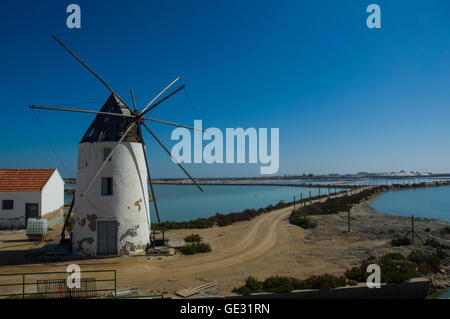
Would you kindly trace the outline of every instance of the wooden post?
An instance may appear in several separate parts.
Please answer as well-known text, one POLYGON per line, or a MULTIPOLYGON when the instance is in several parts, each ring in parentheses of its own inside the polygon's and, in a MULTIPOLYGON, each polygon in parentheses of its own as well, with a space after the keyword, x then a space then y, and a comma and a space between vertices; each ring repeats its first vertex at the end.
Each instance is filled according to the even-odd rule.
POLYGON ((328 199, 330 196, 330 187, 328 185, 328 199))
POLYGON ((303 200, 302 193, 300 193, 300 207, 305 206, 303 204, 303 200))
POLYGON ((411 230, 412 238, 412 244, 414 245, 415 240, 415 236, 414 221, 414 216, 413 214, 411 219, 412 223, 412 232, 411 230))
POLYGON ((294 213, 295 211, 295 203, 296 205, 295 201, 296 199, 295 198, 295 194, 293 197, 294 209, 294 213))
POLYGON ((312 201, 311 192, 310 190, 309 193, 310 205, 312 205, 312 201))

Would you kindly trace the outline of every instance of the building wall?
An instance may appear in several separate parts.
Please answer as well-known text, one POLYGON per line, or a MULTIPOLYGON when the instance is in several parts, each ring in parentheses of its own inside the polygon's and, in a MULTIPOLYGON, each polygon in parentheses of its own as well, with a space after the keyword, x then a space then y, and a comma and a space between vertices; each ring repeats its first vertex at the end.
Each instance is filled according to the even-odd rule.
POLYGON ((89 256, 95 256, 97 252, 97 222, 104 220, 114 220, 118 222, 117 237, 117 249, 120 256, 144 250, 149 242, 149 227, 150 223, 149 200, 147 184, 147 174, 142 144, 131 142, 123 142, 118 146, 111 159, 106 165, 101 173, 96 179, 87 193, 83 196, 80 196, 104 161, 104 147, 114 148, 115 142, 86 142, 79 144, 76 191, 75 193, 73 241, 73 248, 80 251, 89 256), (101 196, 101 183, 102 177, 113 177, 113 196, 101 196))
POLYGON ((42 200, 41 217, 45 218, 52 219, 63 212, 64 202, 64 182, 57 169, 54 172, 44 187, 42 191, 42 200))
POLYGON ((39 212, 41 212, 41 192, 0 192, 0 229, 11 229, 24 228, 25 224, 25 207, 26 203, 37 203, 39 206, 39 212), (2 210, 2 200, 14 200, 14 206, 13 210, 2 210))

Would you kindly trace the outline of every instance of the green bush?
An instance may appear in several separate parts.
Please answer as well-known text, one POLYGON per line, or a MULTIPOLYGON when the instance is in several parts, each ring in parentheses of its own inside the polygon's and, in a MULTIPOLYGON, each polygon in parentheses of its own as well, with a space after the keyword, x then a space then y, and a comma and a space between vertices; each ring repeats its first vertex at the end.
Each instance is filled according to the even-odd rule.
MULTIPOLYGON (((248 295, 252 293, 259 292, 288 293, 294 290, 311 289, 328 289, 340 287, 348 285, 345 277, 326 274, 323 275, 310 277, 304 280, 297 279, 292 277, 280 276, 273 276, 267 278, 262 282, 253 277, 249 277, 244 285, 241 287, 232 289, 235 292, 244 295, 248 295)), ((352 284, 356 284, 354 281, 352 284)))
POLYGON ((347 280, 342 276, 336 276, 328 274, 324 274, 324 275, 317 276, 313 276, 307 279, 306 280, 306 285, 307 289, 330 289, 344 286, 347 284, 347 280))
POLYGON ((439 248, 436 249, 436 254, 439 259, 442 260, 446 258, 447 254, 443 249, 439 247, 439 248))
POLYGON ((200 235, 196 234, 193 234, 189 235, 184 238, 185 242, 200 242, 202 239, 200 235))
POLYGON ((359 282, 365 282, 367 278, 367 273, 360 267, 356 267, 356 266, 349 269, 348 268, 344 274, 346 278, 352 281, 359 282))
POLYGON ((210 252, 211 250, 211 248, 209 244, 205 243, 202 243, 198 244, 198 251, 199 253, 203 253, 210 252))
POLYGON ((300 216, 295 214, 291 214, 289 218, 289 222, 292 224, 299 226, 305 229, 311 229, 317 227, 317 223, 310 218, 309 218, 305 216, 300 216))
POLYGON ((249 276, 243 286, 238 288, 234 288, 232 291, 239 294, 244 295, 249 295, 253 293, 260 292, 262 291, 262 287, 263 283, 255 278, 256 277, 249 276))
POLYGON ((159 230, 182 229, 199 229, 208 228, 214 226, 214 222, 208 219, 200 218, 197 219, 189 221, 178 222, 172 221, 167 221, 160 223, 153 223, 152 225, 152 229, 155 230, 159 230))
POLYGON ((280 293, 287 293, 299 288, 298 282, 295 278, 279 276, 274 276, 266 279, 263 283, 263 290, 267 292, 280 293))
POLYGON ((450 226, 445 226, 447 227, 443 228, 442 232, 446 234, 450 234, 450 226))
POLYGON ((437 248, 441 246, 440 242, 434 238, 429 238, 427 239, 425 244, 430 246, 434 248, 437 248))
POLYGON ((188 244, 180 248, 180 250, 183 254, 188 255, 192 255, 198 253, 203 253, 210 252, 211 250, 211 248, 209 244, 203 243, 191 243, 193 244, 188 244))
POLYGON ((381 281, 385 283, 401 283, 412 278, 420 276, 420 273, 417 271, 418 265, 408 260, 402 255, 398 253, 389 253, 379 258, 376 258, 372 256, 362 262, 360 266, 349 269, 344 274, 349 281, 366 282, 367 278, 371 273, 367 273, 367 266, 371 264, 376 264, 380 266, 381 270, 381 281))
POLYGON ((410 245, 412 244, 411 239, 410 239, 406 237, 399 237, 392 239, 391 244, 393 246, 399 246, 410 245))
POLYGON ((188 255, 192 255, 198 252, 197 245, 195 244, 189 244, 180 248, 180 250, 183 254, 188 255))
POLYGON ((408 256, 408 260, 417 264, 418 266, 418 270, 420 273, 425 275, 431 272, 436 273, 440 271, 441 266, 441 262, 439 258, 436 254, 427 254, 423 252, 417 250, 413 250, 408 256))

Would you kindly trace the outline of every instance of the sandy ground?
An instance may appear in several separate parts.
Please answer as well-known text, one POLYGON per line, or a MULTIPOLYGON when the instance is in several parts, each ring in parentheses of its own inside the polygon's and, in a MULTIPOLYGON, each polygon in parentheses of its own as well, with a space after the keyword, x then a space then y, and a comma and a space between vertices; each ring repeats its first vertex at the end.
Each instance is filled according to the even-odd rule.
MULTIPOLYGON (((390 242, 395 234, 405 234, 410 228, 409 218, 384 214, 374 211, 369 205, 374 198, 353 207, 351 212, 352 232, 347 232, 347 213, 311 217, 318 222, 318 228, 307 230, 290 224, 287 219, 293 208, 287 208, 259 216, 251 221, 239 222, 229 226, 195 230, 174 230, 166 232, 166 237, 173 239, 180 239, 189 234, 194 233, 200 234, 206 243, 210 243, 213 252, 198 255, 186 256, 179 253, 171 257, 146 257, 148 256, 94 259, 60 263, 33 263, 33 259, 27 256, 30 250, 44 245, 26 241, 25 231, 10 231, 0 232, 0 273, 56 271, 65 271, 66 266, 71 263, 77 263, 82 270, 109 269, 117 269, 118 288, 137 287, 140 295, 162 294, 173 296, 176 291, 185 288, 195 287, 211 281, 217 281, 217 286, 209 290, 210 294, 229 295, 233 287, 242 285, 246 278, 251 275, 261 279, 274 275, 284 275, 302 278, 325 273, 342 274, 346 269, 371 255, 380 255, 394 251, 408 253, 413 247, 391 247, 390 242)), ((436 220, 416 219, 416 230, 425 239, 429 234, 450 244, 450 235, 442 235, 439 231, 450 223, 436 220), (431 234, 423 231, 428 227, 432 229, 431 234)), ((55 227, 50 237, 57 237, 59 228, 55 227)), ((416 248, 424 249, 424 245, 416 245, 416 248)))

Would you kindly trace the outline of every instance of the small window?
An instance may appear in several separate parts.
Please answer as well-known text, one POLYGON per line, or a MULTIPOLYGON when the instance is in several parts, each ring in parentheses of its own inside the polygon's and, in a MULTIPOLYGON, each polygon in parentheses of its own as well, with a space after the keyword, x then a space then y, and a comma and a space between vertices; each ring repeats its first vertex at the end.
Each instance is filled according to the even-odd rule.
POLYGON ((12 200, 3 200, 2 205, 2 209, 6 210, 10 210, 14 209, 14 201, 12 200))
POLYGON ((102 196, 108 196, 113 194, 113 181, 112 177, 103 177, 102 180, 102 186, 101 192, 102 196))
MULTIPOLYGON (((112 148, 107 147, 109 148, 104 148, 104 159, 105 161, 107 157, 108 157, 112 150, 112 148)), ((108 161, 111 161, 112 160, 112 156, 111 156, 108 161)))

